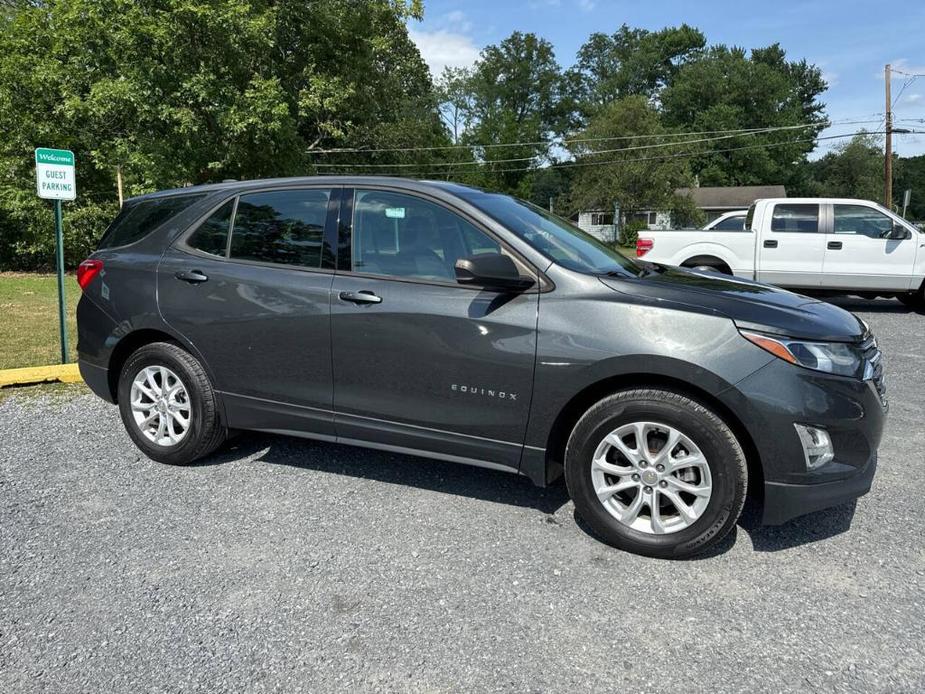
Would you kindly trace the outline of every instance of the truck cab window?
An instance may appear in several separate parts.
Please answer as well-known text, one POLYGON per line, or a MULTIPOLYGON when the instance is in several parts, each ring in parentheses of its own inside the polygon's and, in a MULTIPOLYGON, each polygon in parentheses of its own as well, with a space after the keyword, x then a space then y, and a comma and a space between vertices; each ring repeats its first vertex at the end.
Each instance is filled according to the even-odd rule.
POLYGON ((775 204, 771 222, 771 231, 778 232, 807 233, 815 233, 819 231, 819 204, 790 204, 775 204))

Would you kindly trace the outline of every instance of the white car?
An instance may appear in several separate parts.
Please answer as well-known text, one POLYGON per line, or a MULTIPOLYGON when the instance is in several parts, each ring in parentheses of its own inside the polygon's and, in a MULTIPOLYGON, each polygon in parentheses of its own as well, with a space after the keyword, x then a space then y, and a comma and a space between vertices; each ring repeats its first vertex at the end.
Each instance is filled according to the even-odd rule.
POLYGON ((637 243, 637 257, 657 263, 715 271, 789 288, 826 290, 869 296, 896 296, 908 304, 925 309, 922 284, 925 277, 925 233, 882 206, 866 200, 825 198, 758 199, 748 211, 744 227, 739 230, 684 230, 640 231, 637 243))

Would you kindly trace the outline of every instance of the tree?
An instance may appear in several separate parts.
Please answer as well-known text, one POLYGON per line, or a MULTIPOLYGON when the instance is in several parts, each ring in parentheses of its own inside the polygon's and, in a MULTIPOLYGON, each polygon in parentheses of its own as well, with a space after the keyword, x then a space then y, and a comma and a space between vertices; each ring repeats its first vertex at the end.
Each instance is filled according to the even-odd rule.
POLYGON ((745 185, 779 183, 798 187, 806 169, 807 155, 815 148, 817 135, 825 125, 824 105, 816 99, 827 88, 819 69, 804 61, 788 62, 783 50, 776 44, 766 48, 753 50, 749 55, 744 49, 719 45, 681 66, 660 95, 663 119, 667 126, 694 132, 790 126, 798 127, 769 134, 736 136, 712 142, 709 149, 730 151, 710 151, 706 148, 691 164, 702 185, 745 185))
POLYGON ((677 189, 691 184, 692 180, 687 159, 672 146, 655 150, 627 150, 625 143, 618 146, 604 148, 622 150, 614 152, 601 151, 599 138, 619 138, 642 135, 659 136, 668 132, 660 122, 658 114, 643 96, 632 96, 617 100, 604 107, 577 139, 593 141, 574 144, 572 150, 576 157, 576 170, 571 189, 572 210, 593 209, 611 210, 616 202, 624 216, 643 210, 689 210, 689 205, 676 194, 677 189))
POLYGON ((614 34, 593 33, 579 50, 575 68, 570 72, 582 113, 587 118, 596 110, 620 98, 639 94, 654 100, 662 88, 669 84, 681 66, 700 55, 706 43, 704 35, 698 30, 684 24, 678 27, 667 27, 658 31, 631 28, 624 23, 614 34))
POLYGON ((878 200, 882 198, 883 184, 883 153, 880 137, 866 133, 862 133, 857 135, 848 142, 839 145, 833 150, 810 165, 812 183, 809 192, 815 196, 857 198, 871 200, 878 200))
POLYGON ((115 170, 121 168, 128 194, 222 179, 311 173, 326 159, 311 152, 326 147, 372 148, 382 143, 447 144, 427 68, 408 34, 405 21, 422 15, 421 0, 368 0, 360 13, 354 1, 248 0, 51 0, 16 5, 0 26, 0 209, 0 235, 7 250, 25 265, 50 261, 51 223, 47 205, 34 200, 32 149, 39 145, 73 149, 78 161, 78 201, 67 208, 100 205, 98 227, 114 214, 115 170))
POLYGON ((910 205, 907 211, 907 219, 918 221, 925 221, 925 154, 913 157, 899 158, 894 162, 895 177, 893 189, 894 193, 894 203, 901 212, 903 192, 908 189, 912 190, 910 205))
POLYGON ((550 140, 553 135, 562 131, 567 119, 561 99, 566 84, 550 43, 531 34, 515 32, 499 44, 486 47, 465 82, 467 94, 465 117, 468 126, 460 139, 464 143, 471 144, 477 156, 484 164, 479 170, 478 182, 497 189, 526 196, 527 168, 549 159, 550 140), (482 145, 504 145, 516 143, 528 143, 502 147, 482 145))

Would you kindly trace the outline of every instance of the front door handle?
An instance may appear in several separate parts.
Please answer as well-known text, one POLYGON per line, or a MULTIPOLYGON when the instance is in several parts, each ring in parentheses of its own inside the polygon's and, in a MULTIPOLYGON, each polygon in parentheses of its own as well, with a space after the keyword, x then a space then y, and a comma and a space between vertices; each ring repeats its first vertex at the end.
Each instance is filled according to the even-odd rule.
POLYGON ((778 241, 776 240, 765 240, 763 244, 764 248, 777 248, 778 246, 778 241))
POLYGON ((377 304, 382 302, 382 298, 368 290, 361 290, 357 292, 351 292, 343 291, 339 293, 340 300, 359 304, 377 304))
POLYGON ((832 250, 841 250, 843 246, 842 241, 829 241, 827 244, 827 249, 832 250))
POLYGON ((174 275, 178 279, 190 283, 195 284, 204 282, 208 280, 208 276, 198 270, 192 270, 188 271, 179 271, 174 275))

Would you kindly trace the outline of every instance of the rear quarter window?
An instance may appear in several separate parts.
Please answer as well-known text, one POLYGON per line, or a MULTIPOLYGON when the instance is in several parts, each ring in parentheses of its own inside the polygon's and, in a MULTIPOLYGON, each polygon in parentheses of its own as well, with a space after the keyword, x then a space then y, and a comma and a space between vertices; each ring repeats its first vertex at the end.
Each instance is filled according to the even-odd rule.
POLYGON ((101 249, 119 247, 137 242, 205 196, 204 194, 187 194, 142 200, 126 204, 104 234, 97 248, 101 249))

